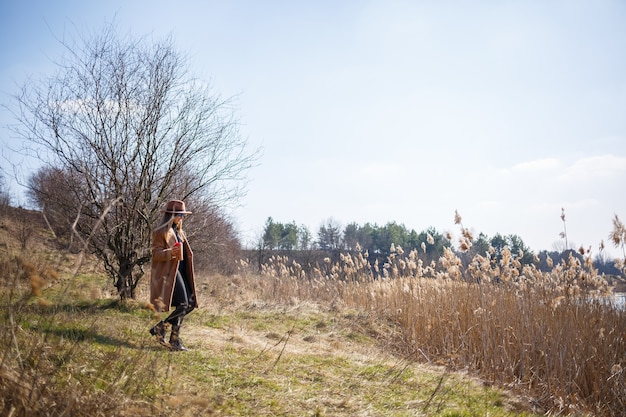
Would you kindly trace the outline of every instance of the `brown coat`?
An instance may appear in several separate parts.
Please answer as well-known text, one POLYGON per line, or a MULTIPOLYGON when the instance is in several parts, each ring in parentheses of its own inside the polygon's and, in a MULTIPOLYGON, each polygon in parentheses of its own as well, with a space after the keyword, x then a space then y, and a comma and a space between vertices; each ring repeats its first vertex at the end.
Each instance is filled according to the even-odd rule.
MULTIPOLYGON (((150 287, 150 302, 158 312, 165 312, 169 310, 172 299, 176 274, 179 265, 179 261, 173 258, 172 249, 177 240, 174 232, 171 226, 171 221, 157 228, 152 233, 152 253, 150 287)), ((189 281, 190 287, 197 306, 197 298, 195 290, 195 284, 193 262, 193 253, 187 240, 183 232, 181 235, 183 242, 183 257, 186 261, 186 275, 189 281)))

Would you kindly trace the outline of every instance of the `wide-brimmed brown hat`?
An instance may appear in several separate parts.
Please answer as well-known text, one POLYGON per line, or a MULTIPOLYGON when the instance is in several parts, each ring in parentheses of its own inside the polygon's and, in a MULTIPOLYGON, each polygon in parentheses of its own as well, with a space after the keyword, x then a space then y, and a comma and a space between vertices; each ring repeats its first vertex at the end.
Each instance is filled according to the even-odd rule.
POLYGON ((186 210, 184 201, 178 200, 170 200, 167 204, 165 210, 162 210, 166 213, 180 214, 178 213, 186 214, 191 214, 192 212, 186 210))

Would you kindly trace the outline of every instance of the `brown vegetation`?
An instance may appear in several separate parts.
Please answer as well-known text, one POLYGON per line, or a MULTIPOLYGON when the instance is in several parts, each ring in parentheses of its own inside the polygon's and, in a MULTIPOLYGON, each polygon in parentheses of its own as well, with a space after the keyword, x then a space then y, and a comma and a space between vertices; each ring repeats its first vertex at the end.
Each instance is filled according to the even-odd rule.
MULTIPOLYGON (((146 332, 153 314, 143 302, 119 302, 97 266, 88 266, 79 256, 52 251, 38 226, 38 235, 24 251, 17 250, 17 224, 5 217, 2 222, 2 343, 0 347, 0 391, 2 415, 146 415, 297 415, 304 410, 310 415, 528 415, 531 410, 560 414, 623 416, 626 395, 625 356, 626 314, 610 302, 610 287, 591 265, 572 256, 546 272, 516 263, 516 257, 505 252, 500 261, 478 256, 465 265, 452 250, 435 262, 425 265, 417 251, 406 252, 394 246, 387 261, 371 268, 367 253, 341 254, 337 261, 323 260, 308 271, 286 257, 274 257, 262 265, 262 274, 242 260, 235 276, 202 275, 199 284, 201 308, 190 318, 186 341, 193 351, 181 356, 159 351, 146 332), (474 382, 458 382, 458 370, 479 377, 483 385, 507 389, 518 394, 485 401, 480 391, 471 390, 472 399, 456 397, 474 382)), ((145 300, 145 281, 137 292, 145 300)))
MULTIPOLYGON (((397 324, 402 331, 395 344, 396 350, 413 358, 479 374, 487 383, 508 387, 530 393, 543 408, 552 412, 583 410, 599 415, 618 416, 626 409, 626 377, 623 368, 626 363, 626 316, 623 308, 617 308, 611 301, 611 289, 605 276, 599 275, 593 266, 590 253, 582 250, 583 262, 572 254, 547 272, 540 271, 533 265, 523 265, 506 249, 499 261, 487 256, 476 255, 466 266, 457 255, 447 247, 439 261, 424 265, 416 249, 407 254, 399 247, 393 247, 385 265, 370 266, 367 253, 341 255, 339 262, 326 261, 308 273, 299 264, 284 257, 273 257, 264 265, 261 273, 272 281, 266 290, 268 299, 284 301, 299 300, 344 304, 370 312, 397 324)), ((468 248, 472 242, 463 234, 468 248)))

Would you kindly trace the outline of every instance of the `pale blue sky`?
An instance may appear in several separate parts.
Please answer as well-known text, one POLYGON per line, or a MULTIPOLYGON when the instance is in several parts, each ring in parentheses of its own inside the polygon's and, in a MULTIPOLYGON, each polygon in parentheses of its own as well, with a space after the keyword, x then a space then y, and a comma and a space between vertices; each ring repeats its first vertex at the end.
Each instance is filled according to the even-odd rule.
MULTIPOLYGON (((259 236, 266 219, 307 225, 313 233, 329 217, 345 226, 348 222, 384 224, 393 220, 419 232, 433 225, 437 230, 457 232, 453 212, 458 209, 466 226, 478 233, 518 234, 533 250, 552 249, 562 230, 561 206, 566 210, 569 241, 596 249, 601 239, 607 240, 614 213, 626 220, 626 1, 556 1, 406 1, 382 0, 360 1, 39 1, 21 0, 0 4, 0 97, 3 103, 27 75, 49 74, 60 49, 53 36, 85 29, 96 30, 115 18, 121 30, 161 37, 171 34, 182 52, 188 53, 194 74, 211 81, 216 91, 225 96, 236 96, 243 133, 253 147, 264 147, 260 165, 249 172, 248 194, 233 215, 246 242, 259 236)), ((0 138, 4 142, 12 138, 2 128, 0 138)), ((3 124, 11 122, 4 110, 0 115, 3 124)))

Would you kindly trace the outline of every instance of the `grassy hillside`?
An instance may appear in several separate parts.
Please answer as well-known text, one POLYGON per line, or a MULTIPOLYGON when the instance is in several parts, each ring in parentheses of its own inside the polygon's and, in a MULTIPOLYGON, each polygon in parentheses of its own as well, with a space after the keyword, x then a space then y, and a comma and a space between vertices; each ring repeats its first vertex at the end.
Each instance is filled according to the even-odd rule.
POLYGON ((169 352, 157 344, 147 332, 158 316, 146 305, 145 282, 136 302, 119 303, 111 285, 96 265, 81 257, 53 249, 51 238, 33 213, 23 212, 24 222, 14 215, 0 220, 2 341, 0 349, 0 416, 191 416, 204 415, 251 416, 507 416, 530 415, 534 399, 492 387, 463 372, 452 372, 423 355, 419 364, 415 354, 398 345, 403 329, 375 310, 356 307, 338 297, 321 297, 316 303, 298 296, 298 289, 292 286, 286 292, 266 277, 245 273, 235 277, 199 276, 199 301, 201 307, 187 318, 181 335, 190 352, 169 352))

